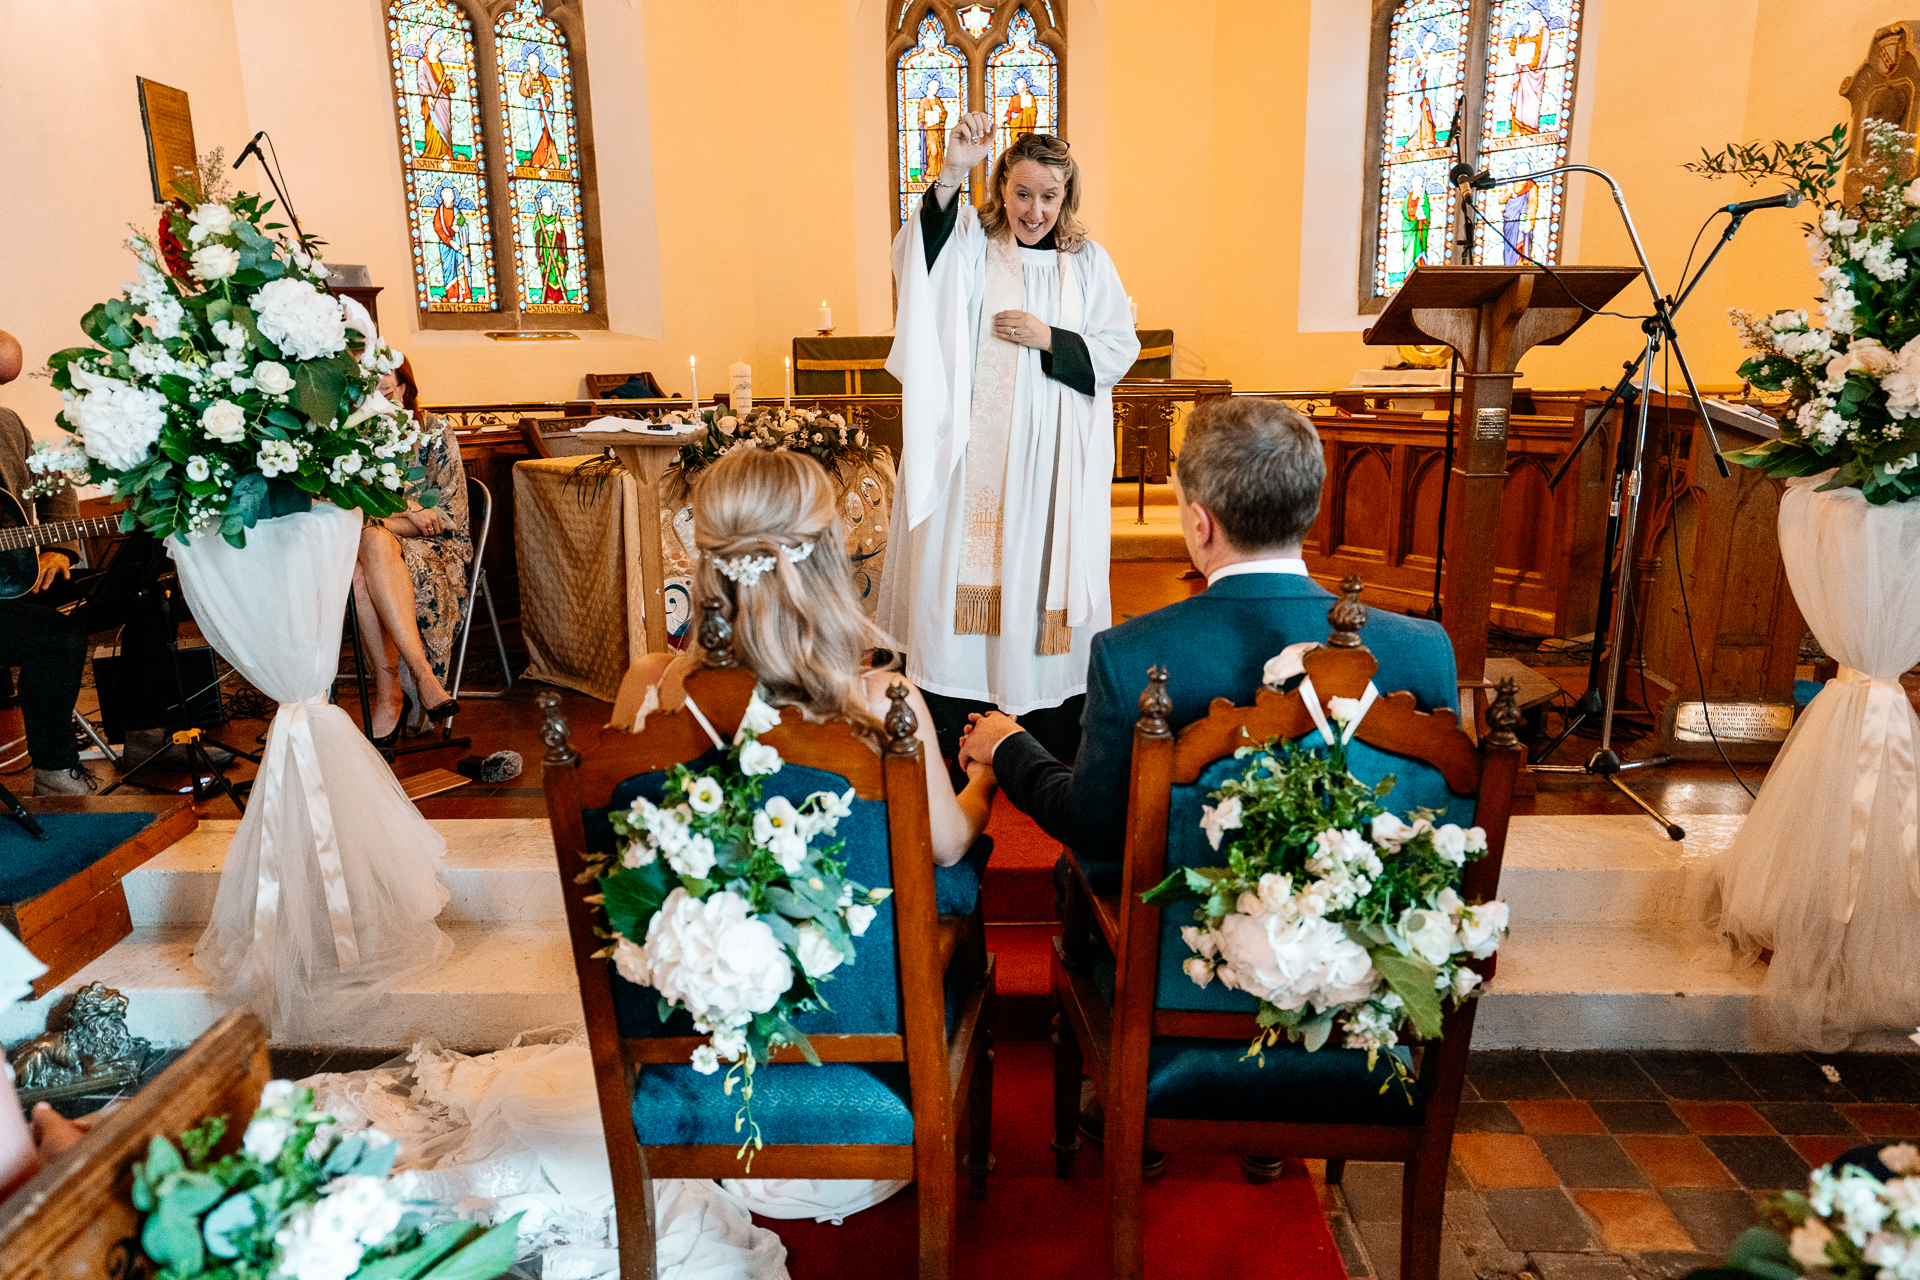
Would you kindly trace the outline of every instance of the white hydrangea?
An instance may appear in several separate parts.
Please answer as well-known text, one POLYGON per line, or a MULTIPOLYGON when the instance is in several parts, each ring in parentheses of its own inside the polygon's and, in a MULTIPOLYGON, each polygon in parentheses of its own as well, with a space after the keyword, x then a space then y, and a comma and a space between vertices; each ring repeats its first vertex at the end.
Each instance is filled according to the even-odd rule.
POLYGON ((286 355, 296 360, 320 359, 340 353, 346 347, 346 325, 344 313, 338 301, 304 280, 285 277, 265 283, 253 297, 258 331, 286 355))
POLYGON ((797 929, 799 940, 797 955, 803 972, 809 977, 818 978, 826 975, 843 963, 845 958, 818 923, 808 922, 797 929))
MULTIPOLYGON (((115 470, 128 471, 145 460, 166 425, 169 402, 159 391, 143 387, 132 387, 107 379, 97 379, 100 388, 78 396, 69 396, 65 408, 66 417, 78 430, 86 454, 115 470)), ((74 376, 77 384, 81 376, 76 370, 74 376)))
POLYGON ((750 1015, 770 1011, 794 981, 789 955, 765 922, 750 914, 745 898, 724 889, 702 901, 675 887, 650 922, 645 945, 644 981, 670 1002, 683 1005, 696 1017, 720 1025, 736 1025, 750 1015))
POLYGON ((1224 986, 1247 992, 1281 1009, 1299 1009, 1309 1004, 1322 1009, 1368 997, 1379 983, 1366 950, 1349 939, 1341 925, 1311 915, 1288 924, 1275 915, 1257 916, 1237 913, 1226 916, 1215 933, 1223 962, 1217 972, 1224 986))

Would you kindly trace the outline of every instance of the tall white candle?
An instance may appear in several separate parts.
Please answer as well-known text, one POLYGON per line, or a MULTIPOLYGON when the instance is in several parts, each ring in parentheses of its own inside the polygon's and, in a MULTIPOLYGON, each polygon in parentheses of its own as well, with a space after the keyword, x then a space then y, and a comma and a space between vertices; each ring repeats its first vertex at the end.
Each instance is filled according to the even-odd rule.
POLYGON ((751 367, 743 361, 737 361, 729 367, 729 378, 731 394, 730 407, 733 414, 743 414, 751 410, 753 406, 751 367))
POLYGON ((785 369, 785 409, 790 415, 792 408, 793 375, 791 355, 783 358, 785 369))
POLYGON ((689 372, 691 388, 690 393, 690 400, 693 415, 697 418, 699 409, 699 395, 697 369, 697 357, 689 356, 689 372))
POLYGON ((817 327, 822 330, 831 330, 833 327, 832 312, 826 301, 823 300, 817 315, 817 327))
POLYGON ((1138 307, 1131 295, 1129 295, 1128 300, 1130 310, 1131 322, 1137 329, 1138 323, 1138 307))

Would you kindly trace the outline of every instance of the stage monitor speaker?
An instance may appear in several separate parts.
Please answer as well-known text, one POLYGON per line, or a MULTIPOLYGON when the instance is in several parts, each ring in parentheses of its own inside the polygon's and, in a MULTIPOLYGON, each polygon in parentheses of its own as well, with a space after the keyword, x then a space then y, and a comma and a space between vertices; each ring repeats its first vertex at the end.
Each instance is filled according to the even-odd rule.
POLYGON ((143 662, 102 647, 93 653, 94 676, 100 704, 100 715, 108 742, 124 742, 127 730, 158 728, 216 727, 225 721, 215 653, 209 645, 189 641, 178 645, 179 684, 186 696, 186 715, 180 715, 170 663, 163 650, 143 662))

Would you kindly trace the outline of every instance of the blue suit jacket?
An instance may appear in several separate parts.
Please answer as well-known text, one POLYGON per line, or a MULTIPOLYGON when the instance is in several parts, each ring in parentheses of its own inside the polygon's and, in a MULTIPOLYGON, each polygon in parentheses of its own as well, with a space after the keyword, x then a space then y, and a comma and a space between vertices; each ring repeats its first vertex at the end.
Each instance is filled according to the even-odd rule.
MULTIPOLYGON (((1046 832, 1088 858, 1115 861, 1123 855, 1133 733, 1150 665, 1166 665, 1175 730, 1204 717, 1216 696, 1247 705, 1262 683, 1264 664, 1291 643, 1325 640, 1331 629, 1327 616, 1334 595, 1301 574, 1257 573, 1223 578, 1200 595, 1127 621, 1093 638, 1080 748, 1073 768, 1060 764, 1028 732, 1007 737, 995 751, 994 767, 1006 796, 1046 832)), ((1421 710, 1456 707, 1456 668, 1448 636, 1436 622, 1371 609, 1361 637, 1380 664, 1374 683, 1383 692, 1410 691, 1421 710)))

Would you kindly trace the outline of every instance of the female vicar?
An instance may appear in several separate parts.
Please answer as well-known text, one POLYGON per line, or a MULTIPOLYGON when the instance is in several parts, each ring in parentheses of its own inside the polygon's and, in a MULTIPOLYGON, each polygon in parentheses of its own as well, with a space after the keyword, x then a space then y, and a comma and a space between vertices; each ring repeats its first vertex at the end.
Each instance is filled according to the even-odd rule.
MULTIPOLYGON (((969 113, 953 129, 939 175, 893 244, 899 308, 888 369, 903 385, 903 454, 900 484, 908 525, 896 527, 879 590, 877 622, 905 646, 908 676, 927 693, 945 746, 966 712, 984 702, 1016 716, 1084 694, 1091 637, 1109 625, 1109 511, 1114 454, 1111 390, 1139 354, 1125 290, 1110 258, 1076 220, 1082 181, 1066 143, 1038 132, 1015 139, 993 166, 988 198, 977 211, 958 197, 964 176, 987 154, 994 122, 986 113, 969 113)), ((1079 729, 1061 725, 1069 751, 1079 729)))

